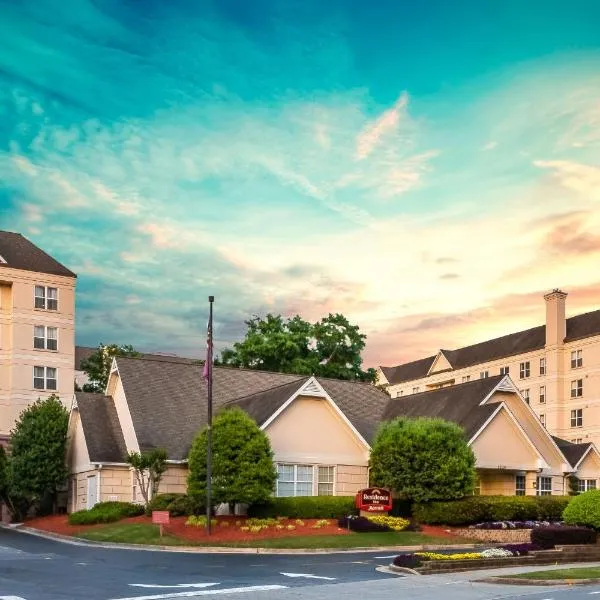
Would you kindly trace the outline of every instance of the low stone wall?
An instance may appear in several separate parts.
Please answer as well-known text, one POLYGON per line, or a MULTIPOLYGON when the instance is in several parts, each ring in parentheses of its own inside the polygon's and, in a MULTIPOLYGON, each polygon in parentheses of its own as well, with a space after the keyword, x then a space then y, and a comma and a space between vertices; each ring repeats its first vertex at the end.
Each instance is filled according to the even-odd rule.
POLYGON ((462 537, 490 543, 529 543, 531 540, 531 529, 507 529, 487 530, 479 529, 466 528, 453 530, 456 535, 462 537))

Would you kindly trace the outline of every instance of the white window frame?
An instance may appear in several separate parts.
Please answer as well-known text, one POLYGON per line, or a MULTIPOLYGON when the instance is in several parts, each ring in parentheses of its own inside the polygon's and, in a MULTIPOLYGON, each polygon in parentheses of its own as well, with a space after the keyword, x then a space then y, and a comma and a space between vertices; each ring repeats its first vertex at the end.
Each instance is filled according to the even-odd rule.
POLYGON ((510 371, 510 366, 500 367, 500 375, 506 376, 504 375, 509 375, 510 371))
POLYGON ((58 369, 55 367, 50 367, 38 365, 33 366, 33 389, 40 390, 56 392, 58 388, 58 369), (36 373, 36 369, 43 369, 43 376, 37 375, 36 373), (36 384, 36 380, 42 380, 43 384, 43 388, 36 384), (54 387, 49 387, 48 384, 49 381, 54 381, 54 387), (49 374, 52 370, 55 377, 50 377, 49 374))
POLYGON ((542 384, 539 388, 539 403, 541 404, 545 404, 546 402, 546 386, 542 384))
POLYGON ((58 311, 59 301, 59 289, 56 287, 36 284, 34 287, 34 308, 38 310, 46 310, 56 312, 58 311), (54 298, 49 298, 49 290, 54 290, 56 293, 54 298), (56 303, 56 307, 50 307, 49 304, 53 299, 56 303), (38 306, 38 299, 42 301, 43 306, 38 306), (43 295, 38 295, 38 290, 43 290, 43 295))
POLYGON ((570 393, 572 398, 581 398, 583 395, 583 379, 571 380, 571 389, 570 393))
POLYGON ((523 398, 527 404, 530 404, 530 390, 528 387, 527 389, 523 389, 521 390, 521 394, 523 397, 523 398))
POLYGON ((519 368, 520 375, 520 379, 525 379, 530 377, 530 361, 525 361, 520 363, 520 370, 519 368))
POLYGON ((540 413, 539 418, 540 422, 542 425, 542 426, 546 427, 546 417, 545 413, 540 413))
POLYGON ((581 444, 582 442, 582 438, 576 438, 572 440, 572 443, 577 444, 581 444))
POLYGON ((544 476, 538 476, 536 480, 536 496, 543 496, 552 495, 552 477, 544 476))
POLYGON ((335 465, 315 465, 316 475, 316 496, 335 496, 336 488, 335 484, 336 478, 336 469, 335 465), (331 469, 331 481, 321 481, 321 469, 331 469), (321 494, 320 486, 331 485, 331 494, 321 494))
POLYGON ((464 375, 466 376, 462 376, 462 383, 465 383, 470 381, 471 377, 470 375, 464 375))
POLYGON ((580 409, 572 409, 570 413, 570 424, 571 428, 583 427, 583 409, 579 408, 580 409))
POLYGON ((480 379, 484 379, 489 377, 489 370, 485 370, 485 371, 480 372, 480 379))
POLYGON ((526 496, 526 476, 522 474, 516 474, 515 477, 515 496, 526 496), (522 486, 520 485, 522 482, 522 486))
POLYGON ((539 372, 540 376, 546 375, 546 359, 547 358, 544 357, 540 358, 539 368, 539 372))
POLYGON ((34 342, 33 347, 37 350, 41 350, 58 351, 58 329, 57 327, 41 325, 34 325, 34 335, 33 333, 34 342), (43 329, 43 334, 41 336, 36 335, 36 329, 39 328, 43 329), (48 347, 50 341, 54 341, 56 346, 55 348, 48 347), (49 330, 53 330, 55 335, 53 338, 49 336, 49 330), (41 340, 42 346, 40 347, 36 346, 36 340, 41 340))
POLYGON ((578 482, 578 492, 585 492, 593 489, 597 489, 597 483, 596 479, 578 479, 577 484, 578 482))
POLYGON ((311 468, 311 493, 308 495, 303 495, 301 497, 314 496, 315 494, 315 472, 314 465, 310 465, 298 463, 291 463, 283 462, 276 465, 278 476, 276 488, 276 497, 298 497, 302 495, 297 494, 298 488, 298 484, 303 484, 310 483, 307 481, 300 481, 298 478, 298 467, 311 468), (293 480, 281 480, 282 483, 289 483, 293 484, 293 494, 290 496, 280 496, 279 491, 280 478, 279 477, 279 466, 284 467, 293 467, 293 480))
POLYGON ((578 349, 576 350, 571 351, 571 369, 575 369, 583 367, 583 363, 582 350, 578 349))
POLYGON ((414 394, 419 393, 420 389, 419 387, 413 387, 412 393, 414 394))

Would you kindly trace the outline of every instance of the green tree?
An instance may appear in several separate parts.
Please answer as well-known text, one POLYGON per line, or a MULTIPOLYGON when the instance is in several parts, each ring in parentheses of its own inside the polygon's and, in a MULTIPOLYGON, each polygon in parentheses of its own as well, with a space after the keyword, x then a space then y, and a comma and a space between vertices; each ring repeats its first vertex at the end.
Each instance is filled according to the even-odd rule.
POLYGON ((399 418, 382 425, 373 442, 370 461, 372 482, 376 485, 390 488, 405 498, 418 502, 425 502, 435 500, 447 500, 460 498, 472 492, 475 479, 475 457, 465 438, 463 430, 456 424, 439 419, 420 418, 416 419, 399 418))
POLYGON ((81 366, 82 370, 86 373, 90 381, 83 386, 83 392, 89 392, 102 393, 105 391, 109 376, 113 358, 120 356, 124 356, 137 357, 142 356, 130 345, 122 345, 110 344, 108 345, 100 344, 95 352, 82 362, 81 366))
POLYGON ((7 456, 4 447, 0 445, 0 502, 8 502, 9 480, 9 468, 7 456))
MULTIPOLYGON (((273 455, 268 437, 247 414, 237 407, 223 411, 213 421, 212 450, 212 497, 215 504, 228 503, 232 507, 236 504, 252 504, 266 502, 271 496, 274 490, 277 476, 273 461, 273 455)), ((206 498, 206 486, 207 428, 198 434, 192 445, 189 456, 188 494, 200 504, 206 498)))
POLYGON ((163 475, 167 468, 166 462, 168 457, 165 449, 152 449, 141 453, 135 452, 131 452, 126 456, 126 461, 133 468, 139 488, 145 503, 147 505, 151 497, 154 498, 158 493, 159 486, 163 475))
POLYGON ((215 364, 304 375, 315 375, 350 380, 375 381, 375 369, 363 371, 361 353, 364 349, 366 336, 360 333, 358 326, 352 325, 342 314, 330 314, 313 325, 298 316, 286 319, 279 315, 268 314, 265 318, 255 317, 245 322, 248 328, 244 340, 233 345, 233 349, 225 349, 215 364))
POLYGON ((55 394, 46 399, 37 401, 22 412, 10 435, 9 482, 9 495, 14 512, 22 512, 16 508, 26 503, 29 507, 39 508, 41 502, 55 502, 57 489, 65 483, 67 478, 66 453, 68 421, 69 417, 67 411, 55 394))

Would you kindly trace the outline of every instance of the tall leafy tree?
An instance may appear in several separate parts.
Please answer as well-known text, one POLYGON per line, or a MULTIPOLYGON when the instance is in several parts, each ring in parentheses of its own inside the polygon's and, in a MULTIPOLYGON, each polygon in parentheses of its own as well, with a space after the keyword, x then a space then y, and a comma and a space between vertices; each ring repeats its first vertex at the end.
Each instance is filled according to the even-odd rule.
POLYGON ((374 485, 390 488, 405 498, 419 502, 460 498, 472 492, 475 479, 475 458, 472 450, 468 445, 463 430, 456 424, 440 419, 419 418, 415 419, 399 418, 381 426, 372 445, 371 456, 371 478, 374 485))
MULTIPOLYGON (((265 502, 270 498, 274 490, 277 476, 273 462, 273 455, 268 437, 248 415, 239 408, 224 410, 214 419, 212 438, 212 497, 215 504, 228 503, 232 509, 235 504, 251 504, 265 502)), ((203 429, 193 442, 189 455, 188 494, 201 505, 206 497, 206 482, 207 430, 203 429)))
POLYGON ((46 399, 37 401, 22 412, 10 435, 9 486, 9 494, 13 499, 27 502, 29 506, 38 507, 42 501, 55 500, 57 489, 65 483, 67 478, 66 456, 68 412, 55 394, 46 399))
POLYGON ((265 318, 256 317, 246 322, 248 328, 244 340, 234 344, 232 349, 225 349, 215 364, 304 375, 317 375, 349 380, 375 381, 375 369, 362 370, 362 361, 361 354, 365 347, 366 335, 362 334, 357 326, 353 325, 342 314, 330 314, 313 325, 298 316, 286 319, 279 315, 268 314, 265 318))
POLYGON ((141 355, 130 345, 124 345, 110 344, 108 345, 100 344, 94 353, 82 362, 81 368, 87 375, 90 381, 83 386, 83 391, 88 392, 103 393, 106 387, 110 373, 113 358, 120 356, 128 356, 137 357, 141 355))

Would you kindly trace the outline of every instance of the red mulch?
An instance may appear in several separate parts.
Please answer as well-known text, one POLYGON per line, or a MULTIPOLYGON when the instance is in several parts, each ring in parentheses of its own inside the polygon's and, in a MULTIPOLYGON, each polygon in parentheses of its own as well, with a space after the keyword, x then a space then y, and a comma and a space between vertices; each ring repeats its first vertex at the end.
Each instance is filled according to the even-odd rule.
MULTIPOLYGON (((295 526, 294 530, 283 529, 279 530, 272 526, 257 533, 245 532, 240 530, 235 524, 238 522, 243 525, 246 519, 242 517, 217 517, 217 526, 213 526, 213 534, 208 538, 205 528, 185 525, 187 517, 171 517, 170 524, 164 527, 164 533, 193 542, 207 541, 222 542, 233 542, 296 536, 331 535, 348 535, 348 530, 337 527, 337 521, 333 519, 328 520, 330 525, 313 529, 313 525, 319 520, 313 519, 302 519, 302 525, 294 520, 281 521, 282 525, 286 526, 290 524, 295 526), (222 523, 229 523, 228 527, 222 523)), ((59 534, 73 536, 86 531, 104 526, 103 524, 93 525, 70 525, 65 514, 28 520, 26 525, 30 527, 59 534)), ((123 520, 118 523, 139 523, 152 524, 151 517, 140 516, 123 520)))
POLYGON ((421 525, 421 532, 425 535, 446 538, 453 538, 457 537, 455 533, 447 527, 439 526, 425 525, 421 525))

